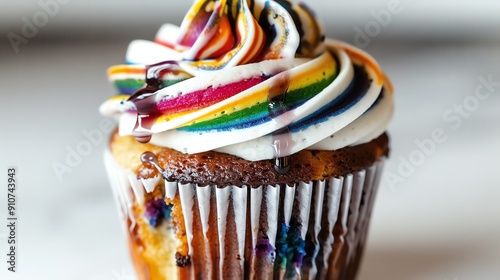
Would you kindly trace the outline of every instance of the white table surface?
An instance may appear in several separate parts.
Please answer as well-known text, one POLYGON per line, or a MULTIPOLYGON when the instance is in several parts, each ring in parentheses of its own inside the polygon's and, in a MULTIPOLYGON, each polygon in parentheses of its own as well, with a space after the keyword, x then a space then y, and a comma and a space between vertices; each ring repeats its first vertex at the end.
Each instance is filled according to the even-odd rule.
MULTIPOLYGON (((495 85, 492 94, 485 100, 479 101, 467 117, 459 117, 460 125, 443 119, 443 114, 465 100, 470 101, 480 83, 478 76, 500 82, 500 45, 491 43, 430 41, 409 43, 393 42, 371 44, 365 49, 375 56, 394 83, 396 95, 396 113, 389 129, 392 145, 391 159, 386 166, 386 173, 376 202, 369 240, 359 280, 412 279, 449 280, 500 279, 500 85, 495 85), (403 174, 398 171, 402 162, 419 152, 415 141, 430 138, 434 129, 441 129, 447 140, 436 145, 433 151, 414 167, 412 174, 403 174), (405 182, 394 183, 387 174, 397 175, 405 182)), ((0 103, 0 172, 6 173, 7 166, 15 165, 18 169, 18 274, 7 273, 5 261, 0 262, 0 279, 133 279, 125 243, 104 169, 102 155, 106 145, 104 140, 94 145, 89 155, 59 182, 51 166, 55 162, 64 163, 68 148, 74 148, 85 139, 83 132, 98 128, 103 118, 98 114, 98 105, 114 92, 105 75, 107 66, 123 62, 126 42, 86 41, 29 42, 16 56, 8 44, 0 46, 0 91, 2 99, 0 103)), ((0 183, 0 225, 6 222, 6 183, 0 183)), ((0 226, 0 260, 6 259, 7 227, 0 226)))

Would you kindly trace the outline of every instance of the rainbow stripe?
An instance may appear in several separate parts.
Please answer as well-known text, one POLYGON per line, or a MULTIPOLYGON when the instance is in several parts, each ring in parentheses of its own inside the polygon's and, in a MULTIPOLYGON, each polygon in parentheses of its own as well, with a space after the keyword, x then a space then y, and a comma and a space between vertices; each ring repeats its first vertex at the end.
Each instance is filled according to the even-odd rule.
MULTIPOLYGON (((179 84, 176 88, 166 86, 159 92, 156 102, 156 111, 160 115, 154 123, 153 128, 157 126, 175 128, 185 131, 200 131, 217 130, 221 131, 248 127, 272 121, 269 111, 269 101, 272 97, 273 88, 279 86, 279 80, 277 75, 289 76, 285 96, 285 107, 287 111, 295 109, 308 100, 321 92, 333 82, 339 73, 339 62, 332 55, 326 54, 303 64, 299 64, 294 67, 288 62, 290 69, 282 68, 276 72, 264 73, 254 70, 259 68, 251 67, 255 73, 249 76, 244 74, 238 75, 240 81, 230 77, 221 78, 231 73, 228 69, 223 76, 213 76, 219 80, 220 85, 214 86, 210 79, 200 80, 196 77, 189 79, 189 87, 179 84), (194 89, 186 92, 187 88, 194 89)), ((126 80, 137 79, 137 74, 145 70, 139 66, 121 65, 110 69, 110 75, 116 84, 126 84, 126 80)), ((124 93, 109 99, 106 104, 110 108, 119 112, 135 114, 135 108, 126 102, 129 96, 125 91, 124 93)), ((168 76, 162 77, 165 83, 177 83, 179 80, 171 80, 172 75, 178 76, 185 73, 178 72, 168 76)), ((132 84, 127 90, 128 92, 135 91, 136 87, 132 84)))
MULTIPOLYGON (((219 117, 204 121, 198 122, 193 122, 192 124, 179 128, 179 130, 190 131, 217 130, 225 130, 238 129, 257 125, 264 122, 271 121, 269 114, 269 107, 267 97, 265 92, 260 92, 257 103, 249 107, 227 115, 225 109, 229 110, 228 106, 219 113, 219 117)), ((286 94, 286 103, 285 107, 290 110, 296 108, 328 86, 334 79, 335 76, 334 74, 315 83, 310 84, 300 88, 289 91, 286 94)))
MULTIPOLYGON (((108 75, 109 79, 114 85, 120 94, 129 95, 133 94, 145 84, 146 71, 146 67, 143 65, 118 65, 108 68, 108 75)), ((192 77, 192 76, 185 72, 181 70, 177 69, 173 69, 173 70, 163 74, 161 77, 159 77, 162 82, 162 87, 167 87, 192 77)))
MULTIPOLYGON (((219 108, 191 121, 178 128, 180 130, 190 131, 217 130, 228 130, 234 128, 241 128, 251 126, 271 120, 269 116, 269 93, 271 84, 265 86, 257 87, 249 94, 236 99, 219 108)), ((338 64, 332 56, 324 56, 321 62, 312 68, 308 68, 298 72, 290 77, 290 82, 286 96, 286 105, 287 109, 294 109, 323 90, 335 79, 338 74, 338 64)), ((183 115, 182 114, 174 116, 164 115, 157 120, 158 123, 174 119, 183 115)), ((193 103, 191 107, 196 106, 196 99, 192 99, 193 103)), ((239 82, 245 84, 248 80, 239 82)))

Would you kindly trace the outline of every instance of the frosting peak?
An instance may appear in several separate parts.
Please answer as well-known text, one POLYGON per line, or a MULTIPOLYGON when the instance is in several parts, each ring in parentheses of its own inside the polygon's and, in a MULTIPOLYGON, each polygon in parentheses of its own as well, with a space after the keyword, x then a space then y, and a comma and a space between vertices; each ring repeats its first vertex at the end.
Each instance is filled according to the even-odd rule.
POLYGON ((304 5, 296 1, 232 0, 200 0, 195 2, 185 17, 179 29, 169 25, 160 30, 156 42, 173 49, 179 53, 184 70, 195 76, 199 70, 218 70, 222 68, 268 60, 287 58, 293 58, 297 56, 308 57, 315 57, 324 52, 322 28, 311 11, 304 5), (172 33, 178 33, 174 37, 172 33))

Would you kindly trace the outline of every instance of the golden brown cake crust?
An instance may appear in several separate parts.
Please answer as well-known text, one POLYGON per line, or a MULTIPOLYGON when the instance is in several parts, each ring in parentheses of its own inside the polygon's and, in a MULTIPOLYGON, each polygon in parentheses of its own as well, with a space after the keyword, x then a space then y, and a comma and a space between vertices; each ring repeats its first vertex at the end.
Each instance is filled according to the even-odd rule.
POLYGON ((142 153, 148 151, 155 153, 169 180, 173 181, 194 183, 204 185, 215 184, 221 187, 229 185, 240 186, 244 185, 257 187, 263 185, 270 185, 303 181, 320 180, 342 176, 365 168, 371 165, 380 158, 389 154, 388 137, 386 133, 367 143, 332 151, 304 150, 290 156, 291 168, 286 174, 282 175, 275 171, 272 161, 266 160, 251 162, 233 155, 211 151, 192 155, 184 154, 174 150, 150 144, 142 144, 138 142, 131 136, 119 136, 116 132, 111 136, 110 148, 116 160, 123 166, 135 171, 139 178, 150 178, 158 175, 158 171, 148 164, 141 164, 140 157, 142 153))

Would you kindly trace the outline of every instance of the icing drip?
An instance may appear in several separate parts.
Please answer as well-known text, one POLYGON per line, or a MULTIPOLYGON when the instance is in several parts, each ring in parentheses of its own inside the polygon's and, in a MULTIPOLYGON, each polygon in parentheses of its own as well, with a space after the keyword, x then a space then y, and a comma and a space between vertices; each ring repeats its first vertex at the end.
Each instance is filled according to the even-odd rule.
MULTIPOLYGON (((281 72, 277 77, 276 81, 271 85, 268 94, 268 104, 269 116, 276 122, 280 122, 276 119, 280 115, 285 114, 289 111, 289 107, 287 106, 286 97, 290 82, 290 75, 286 72, 281 72)), ((282 123, 278 123, 278 126, 286 125, 285 127, 273 133, 274 162, 274 167, 277 172, 281 174, 286 174, 290 167, 290 160, 288 156, 281 156, 284 154, 288 154, 287 150, 293 141, 289 132, 288 123, 291 122, 291 118, 289 117, 281 121, 282 123)))
POLYGON ((158 160, 155 154, 149 151, 145 152, 141 155, 141 162, 145 164, 150 164, 154 166, 160 173, 164 179, 170 182, 165 174, 165 170, 159 165, 158 160))
POLYGON ((172 194, 172 190, 170 187, 170 183, 173 183, 172 182, 167 176, 165 173, 165 170, 161 167, 155 154, 149 151, 145 152, 141 155, 141 162, 144 164, 149 164, 154 166, 161 175, 165 181, 165 186, 161 190, 163 198, 164 197, 172 198, 174 195, 172 194))
POLYGON ((152 164, 160 173, 163 173, 164 171, 159 165, 157 158, 155 154, 149 151, 145 152, 141 155, 141 162, 144 163, 152 164))
POLYGON ((155 122, 157 121, 158 117, 162 115, 162 112, 157 109, 156 101, 155 97, 162 84, 160 77, 163 76, 178 65, 176 61, 166 61, 151 65, 146 67, 146 84, 135 92, 127 101, 131 102, 134 104, 137 111, 137 116, 135 125, 132 134, 136 139, 138 141, 142 143, 146 143, 150 141, 153 134, 151 129, 155 122))

